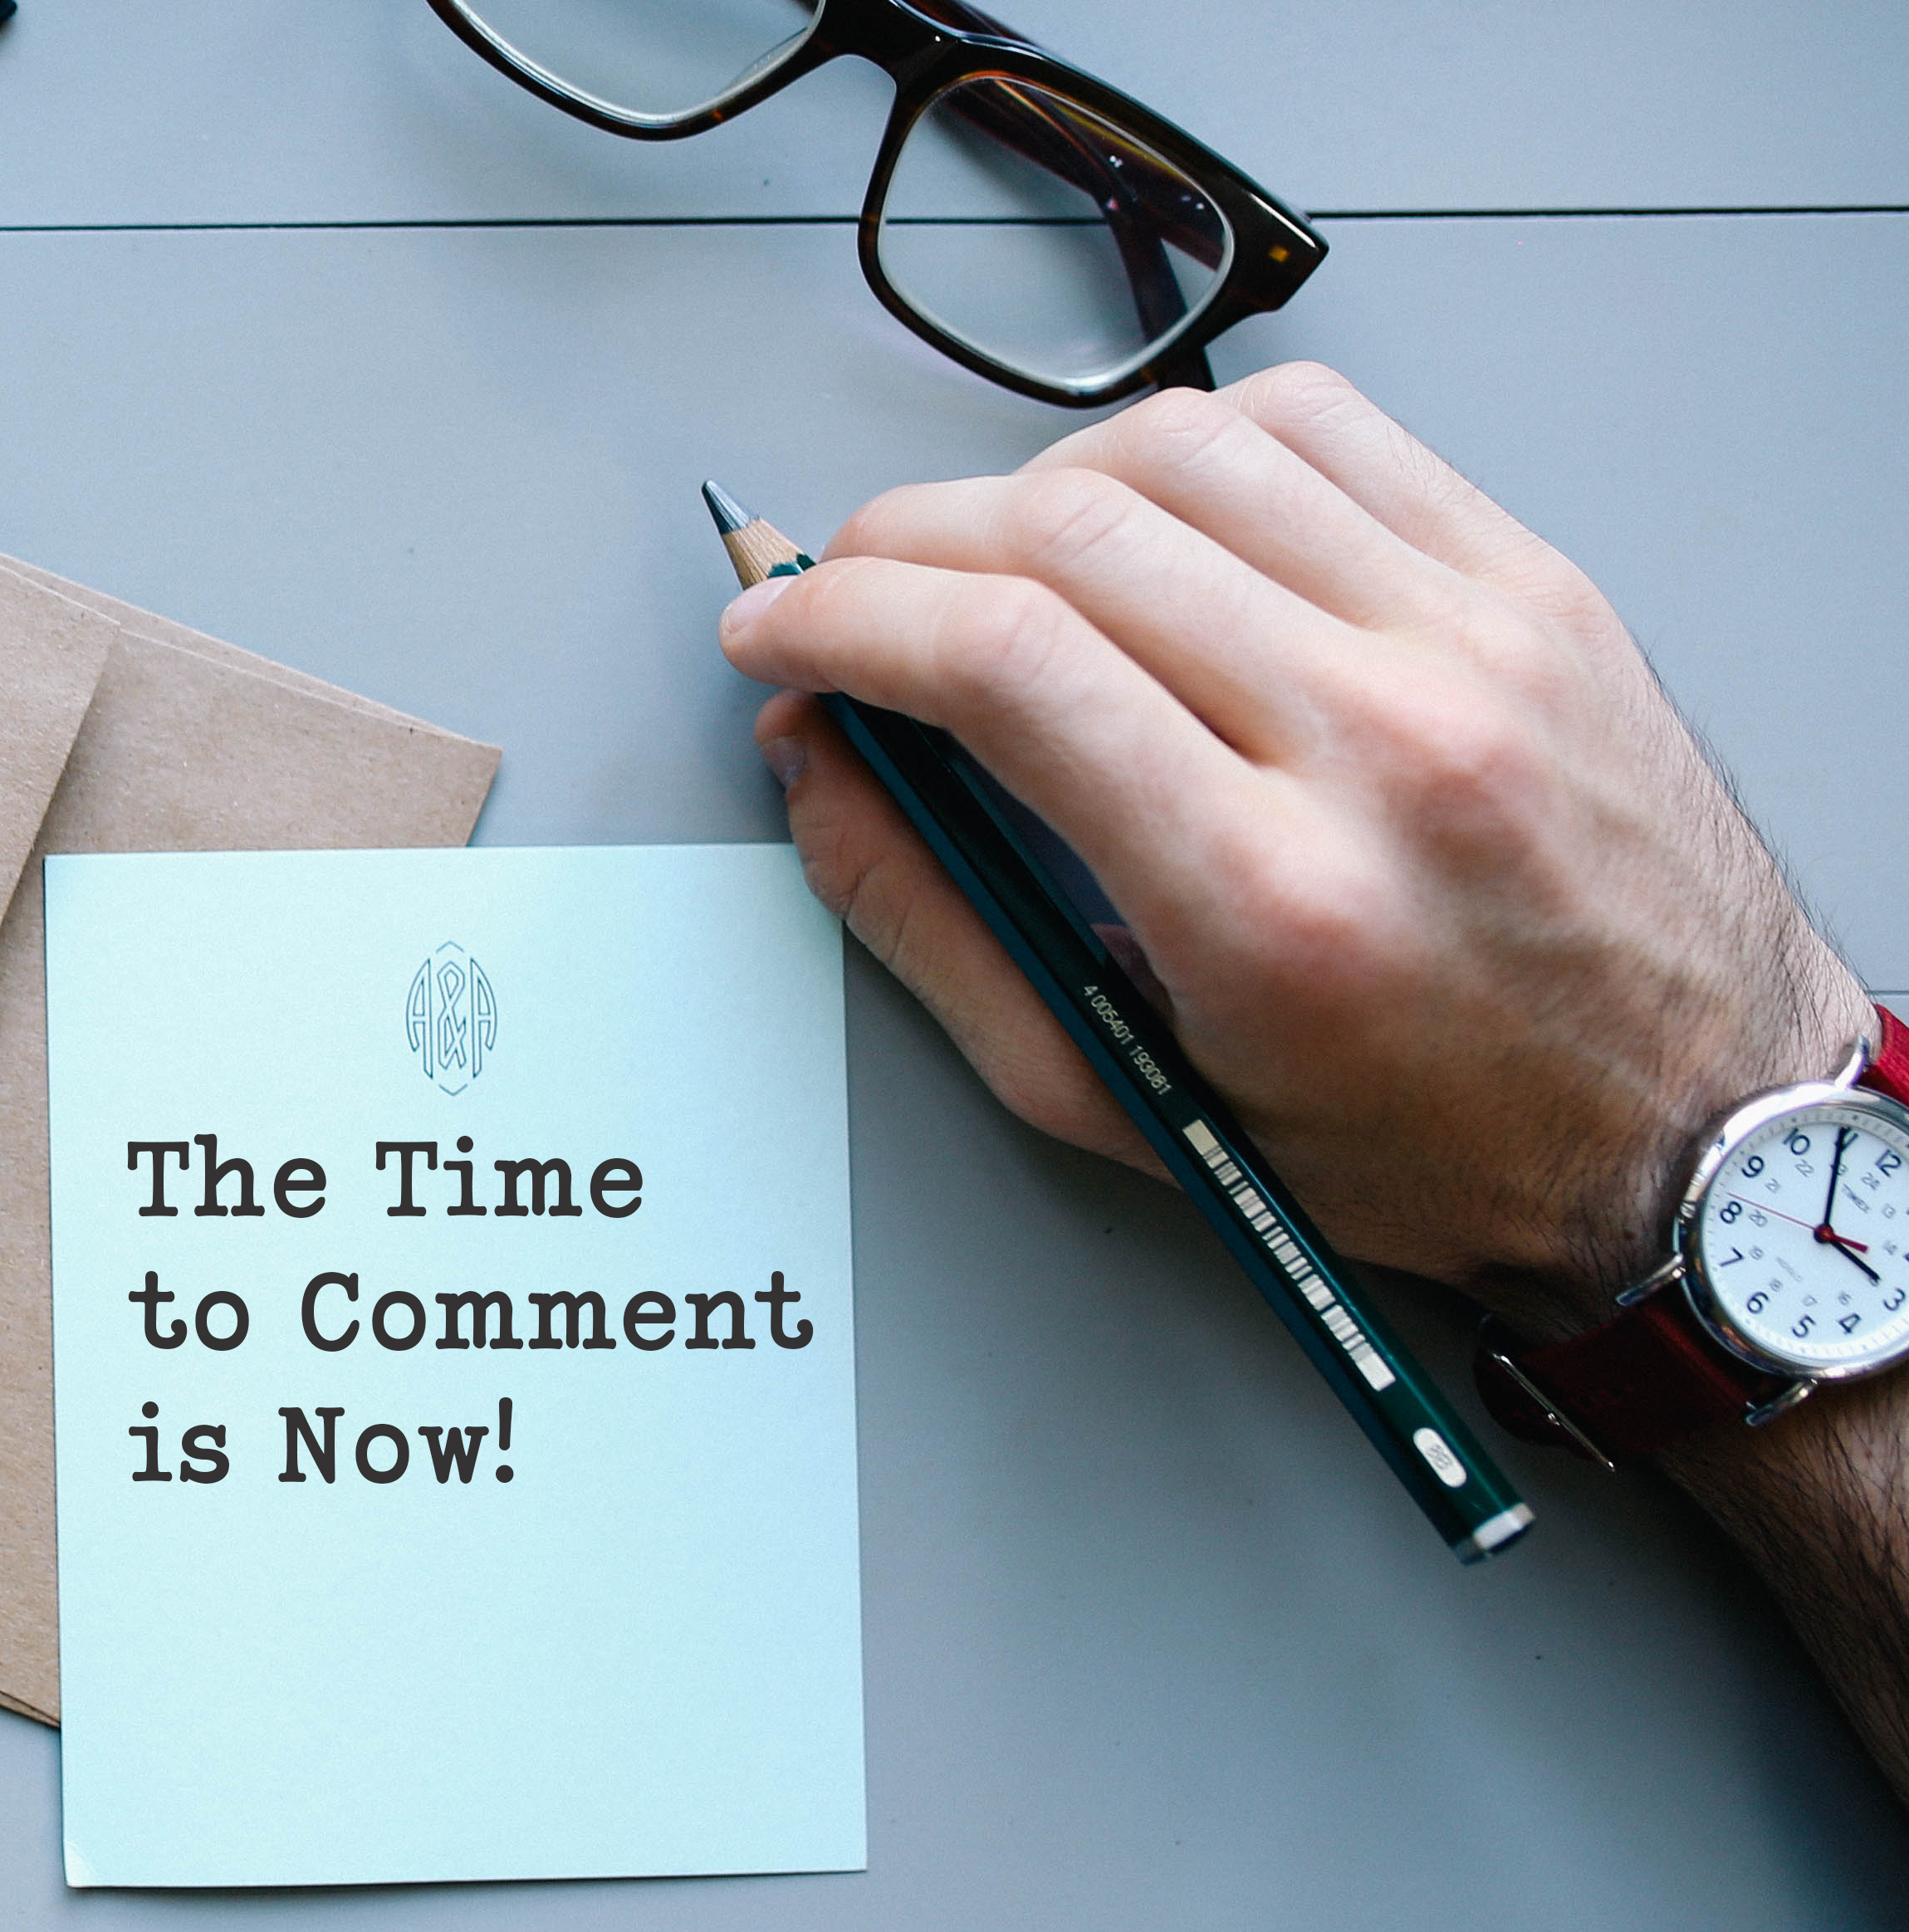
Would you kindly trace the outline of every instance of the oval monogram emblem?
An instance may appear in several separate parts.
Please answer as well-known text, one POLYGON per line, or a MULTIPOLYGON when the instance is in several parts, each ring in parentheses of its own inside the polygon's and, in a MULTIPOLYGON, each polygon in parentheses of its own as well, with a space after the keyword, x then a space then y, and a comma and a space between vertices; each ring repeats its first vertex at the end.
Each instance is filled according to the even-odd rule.
POLYGON ((447 1093, 458 1093, 480 1075, 497 1040, 497 1007, 493 989, 478 962, 454 942, 438 946, 416 971, 405 1000, 405 1028, 408 1044, 426 1076, 447 1093))

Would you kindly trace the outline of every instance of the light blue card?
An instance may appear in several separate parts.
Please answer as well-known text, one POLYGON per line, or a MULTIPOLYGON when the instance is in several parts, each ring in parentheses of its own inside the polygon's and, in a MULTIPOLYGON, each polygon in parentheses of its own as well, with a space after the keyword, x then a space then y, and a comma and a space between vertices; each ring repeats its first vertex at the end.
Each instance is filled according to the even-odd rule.
POLYGON ((865 1864, 849 1232, 839 932, 809 898, 786 846, 74 857, 46 863, 66 1870, 74 1886, 239 1886, 856 1869, 865 1864))

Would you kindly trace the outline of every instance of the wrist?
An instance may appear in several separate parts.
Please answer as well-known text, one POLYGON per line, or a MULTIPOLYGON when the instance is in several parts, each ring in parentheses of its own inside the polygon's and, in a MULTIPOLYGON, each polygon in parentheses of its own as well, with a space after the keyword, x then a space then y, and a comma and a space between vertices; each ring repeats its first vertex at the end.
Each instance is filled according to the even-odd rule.
POLYGON ((1691 1015, 1663 1044, 1657 1077, 1606 1140, 1586 1145, 1579 1164, 1575 1196, 1567 1193, 1549 1257, 1540 1266, 1491 1269, 1476 1288, 1481 1299, 1535 1340, 1559 1340, 1609 1319, 1616 1297, 1657 1269, 1671 1251, 1671 1220, 1708 1127, 1753 1093, 1828 1077, 1845 1061, 1857 1038, 1880 1039, 1876 1009, 1854 975, 1810 932, 1807 973, 1787 976, 1798 992, 1785 1000, 1719 1001, 1691 1015))
POLYGON ((1607 1465, 1663 1451, 1731 1420, 1761 1427, 1818 1392, 1888 1375, 1909 1360, 1909 1260, 1902 1254, 1909 1185, 1902 1177, 1909 1152, 1909 1031, 1891 1015, 1872 1010, 1840 1069, 1746 1094, 1703 1131, 1676 1203, 1667 1250, 1618 1297, 1623 1311, 1561 1338, 1534 1340, 1488 1323, 1476 1358, 1481 1392, 1500 1422, 1527 1440, 1561 1445, 1607 1465))

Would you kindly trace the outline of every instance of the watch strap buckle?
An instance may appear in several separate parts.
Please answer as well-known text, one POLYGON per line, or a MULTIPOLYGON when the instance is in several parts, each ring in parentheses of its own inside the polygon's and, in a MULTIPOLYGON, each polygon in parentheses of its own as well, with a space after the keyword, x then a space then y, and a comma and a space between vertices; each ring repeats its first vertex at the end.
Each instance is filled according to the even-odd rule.
POLYGON ((1525 1439, 1541 1442, 1562 1437, 1564 1445, 1613 1474, 1618 1465, 1579 1423, 1521 1367, 1506 1347, 1493 1345, 1492 1330, 1499 1329, 1509 1342, 1510 1332, 1494 1318, 1488 1318, 1480 1334, 1475 1364, 1475 1379, 1489 1410, 1501 1425, 1525 1439), (1497 1377, 1507 1381, 1554 1434, 1549 1439, 1531 1428, 1514 1404, 1505 1402, 1503 1387, 1494 1387, 1497 1377))
POLYGON ((1504 1427, 1527 1440, 1564 1447, 1608 1469, 1666 1449, 1719 1422, 1745 1420, 1788 1396, 1791 1381, 1750 1367, 1700 1333, 1686 1294, 1658 1292, 1625 1309, 1608 1323, 1563 1343, 1533 1348, 1493 1318, 1481 1330, 1474 1373, 1486 1406, 1504 1427))

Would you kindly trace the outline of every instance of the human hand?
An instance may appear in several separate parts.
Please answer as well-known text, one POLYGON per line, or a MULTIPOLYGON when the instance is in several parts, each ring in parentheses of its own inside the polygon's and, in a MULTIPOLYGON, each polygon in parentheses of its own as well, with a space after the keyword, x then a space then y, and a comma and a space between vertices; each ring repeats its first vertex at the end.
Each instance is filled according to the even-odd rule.
POLYGON ((1170 391, 1065 439, 1016 475, 893 491, 850 518, 815 570, 745 592, 724 615, 723 648, 748 675, 791 687, 764 707, 756 736, 788 786, 791 828, 815 891, 925 1001, 1007 1105, 1061 1137, 1152 1167, 1145 1144, 879 786, 802 692, 836 688, 945 727, 1082 854, 1128 924, 1179 1039, 1335 1244, 1351 1255, 1463 1285, 1537 1332, 1577 1327, 1662 1253, 1663 1213, 1676 1171, 1706 1118, 1760 1086, 1828 1074, 1872 1018, 1862 989, 1811 927, 1609 607, 1586 579, 1329 370, 1292 364, 1210 397, 1170 391))

